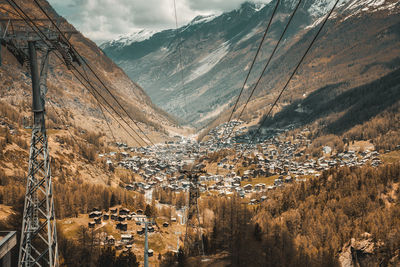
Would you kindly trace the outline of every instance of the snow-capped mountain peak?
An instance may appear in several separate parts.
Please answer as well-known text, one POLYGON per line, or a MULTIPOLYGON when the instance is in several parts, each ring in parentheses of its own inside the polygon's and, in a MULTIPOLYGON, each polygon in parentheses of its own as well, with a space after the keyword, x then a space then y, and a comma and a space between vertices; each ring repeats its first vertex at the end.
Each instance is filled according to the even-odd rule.
POLYGON ((141 29, 131 33, 125 34, 120 36, 114 40, 105 43, 100 46, 102 48, 113 46, 124 47, 136 42, 141 42, 146 40, 150 38, 156 33, 159 32, 154 30, 141 29))
POLYGON ((206 23, 211 21, 220 15, 209 15, 207 16, 196 16, 189 24, 189 25, 193 25, 202 23, 206 23))

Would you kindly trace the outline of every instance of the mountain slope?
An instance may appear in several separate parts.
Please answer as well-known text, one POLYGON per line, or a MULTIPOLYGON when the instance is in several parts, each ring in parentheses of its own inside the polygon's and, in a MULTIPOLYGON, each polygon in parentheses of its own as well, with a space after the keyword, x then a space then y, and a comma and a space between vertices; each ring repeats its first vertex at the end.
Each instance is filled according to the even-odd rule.
MULTIPOLYGON (((154 102, 169 112, 196 126, 205 125, 222 112, 232 106, 233 101, 238 94, 263 32, 272 12, 275 0, 261 8, 247 2, 238 9, 218 16, 204 17, 197 17, 193 21, 177 30, 168 30, 157 33, 143 41, 125 43, 117 40, 101 45, 102 50, 125 70, 129 76, 143 86, 154 102), (182 52, 182 69, 179 65, 179 48, 182 52), (183 75, 184 87, 181 80, 183 75)), ((389 72, 394 68, 386 68, 385 64, 392 61, 398 51, 399 38, 395 30, 399 21, 399 4, 395 1, 366 0, 362 1, 346 0, 340 4, 316 45, 307 58, 299 73, 301 77, 296 78, 291 85, 290 101, 323 86, 338 78, 346 82, 356 75, 363 82, 371 81, 389 72), (344 66, 349 66, 344 74, 344 66)), ((327 0, 309 1, 302 3, 256 94, 255 100, 259 100, 250 110, 261 114, 265 105, 279 88, 301 55, 323 17, 332 6, 334 1, 327 0)), ((280 6, 253 72, 250 77, 245 97, 258 77, 297 1, 285 0, 280 6)))
MULTIPOLYGON (((90 64, 97 74, 124 107, 145 131, 148 135, 153 136, 156 141, 165 138, 166 131, 175 127, 175 123, 170 116, 153 105, 150 99, 140 86, 135 83, 109 58, 99 49, 95 43, 80 34, 76 34, 71 37, 71 41, 78 51, 90 64)), ((97 129, 107 135, 109 141, 113 140, 112 135, 108 128, 97 102, 64 65, 53 55, 50 59, 48 81, 49 90, 47 97, 61 114, 68 113, 64 119, 69 124, 77 125, 84 129, 97 129)), ((0 68, 1 82, 1 99, 20 107, 21 102, 29 103, 31 91, 30 78, 28 69, 19 65, 11 54, 3 46, 2 53, 3 62, 0 68)), ((107 119, 110 123, 114 133, 119 141, 127 142, 132 145, 137 145, 127 133, 106 113, 107 119)), ((17 1, 24 11, 25 9, 31 18, 44 18, 45 16, 32 1, 17 1)), ((89 76, 90 80, 94 81, 95 86, 107 100, 123 114, 117 104, 90 72, 85 69, 89 76)), ((72 27, 66 20, 59 16, 46 1, 41 1, 42 5, 52 17, 60 19, 62 25, 68 25, 72 27)), ((0 16, 16 18, 12 13, 1 10, 0 16)), ((23 108, 28 120, 30 117, 30 108, 23 108)), ((0 4, 4 9, 13 10, 6 4, 0 4)), ((46 109, 51 110, 52 106, 48 104, 46 109)))

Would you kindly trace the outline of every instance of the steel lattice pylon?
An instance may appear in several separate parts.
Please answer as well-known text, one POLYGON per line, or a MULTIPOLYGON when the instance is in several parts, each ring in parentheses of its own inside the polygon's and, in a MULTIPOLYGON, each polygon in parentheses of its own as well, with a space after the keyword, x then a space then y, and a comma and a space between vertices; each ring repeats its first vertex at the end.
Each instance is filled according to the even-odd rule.
POLYGON ((42 265, 54 266, 58 265, 56 226, 52 189, 52 183, 50 170, 48 148, 46 132, 44 128, 34 127, 32 132, 30 156, 29 159, 29 169, 27 181, 22 229, 21 237, 19 262, 21 266, 44 266, 42 265))
POLYGON ((198 186, 198 182, 199 174, 189 173, 188 177, 190 182, 191 182, 189 190, 188 210, 187 217, 186 226, 186 230, 184 242, 184 247, 188 254, 193 254, 204 255, 204 245, 202 241, 202 234, 198 203, 198 199, 200 196, 200 192, 198 186))
POLYGON ((32 132, 28 174, 27 179, 25 199, 18 266, 58 266, 58 255, 56 231, 56 224, 54 207, 50 166, 50 159, 48 151, 48 143, 45 126, 45 97, 47 90, 46 81, 50 51, 56 50, 61 56, 68 69, 74 62, 80 65, 78 57, 65 39, 61 37, 61 33, 58 32, 59 28, 63 28, 62 33, 67 40, 74 34, 79 33, 68 25, 57 20, 57 30, 52 27, 52 22, 48 19, 32 19, 22 16, 20 7, 15 3, 11 5, 22 18, 0 18, 0 45, 6 46, 7 50, 15 57, 22 66, 26 65, 30 67, 32 82, 32 109, 34 117, 32 132), (37 57, 37 49, 41 53, 40 71, 37 57))
POLYGON ((50 166, 50 159, 48 151, 48 143, 45 126, 45 95, 47 91, 46 83, 48 60, 48 50, 42 60, 40 76, 36 52, 36 42, 29 40, 28 45, 32 84, 32 95, 33 103, 32 108, 34 115, 34 121, 32 129, 31 146, 30 151, 29 162, 22 227, 21 234, 19 258, 19 266, 29 267, 32 266, 58 266, 58 255, 55 217, 50 166))

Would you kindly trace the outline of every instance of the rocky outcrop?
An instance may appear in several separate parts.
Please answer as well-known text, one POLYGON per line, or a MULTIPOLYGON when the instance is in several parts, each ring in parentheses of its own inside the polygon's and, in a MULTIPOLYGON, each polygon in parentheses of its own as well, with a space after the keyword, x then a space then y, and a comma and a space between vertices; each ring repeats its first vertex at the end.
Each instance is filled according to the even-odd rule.
POLYGON ((377 257, 379 250, 383 245, 383 243, 375 240, 369 233, 364 233, 361 237, 361 239, 357 239, 353 238, 348 242, 344 246, 339 256, 339 262, 342 267, 354 267, 375 266, 379 266, 379 257, 377 257))

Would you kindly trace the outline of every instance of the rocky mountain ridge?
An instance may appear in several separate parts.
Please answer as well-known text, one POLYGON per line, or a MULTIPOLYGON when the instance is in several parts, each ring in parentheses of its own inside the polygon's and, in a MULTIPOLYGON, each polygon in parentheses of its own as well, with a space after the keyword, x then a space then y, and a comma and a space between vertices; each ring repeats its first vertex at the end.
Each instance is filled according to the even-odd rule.
MULTIPOLYGON (((99 77, 128 112, 145 131, 150 136, 159 141, 167 137, 169 129, 175 129, 176 125, 172 118, 153 104, 148 96, 140 86, 134 82, 109 58, 99 49, 95 43, 78 33, 71 36, 71 42, 77 50, 89 63, 99 77)), ((113 141, 113 133, 119 141, 135 145, 132 139, 111 117, 105 110, 101 111, 96 101, 83 85, 74 77, 70 70, 58 60, 56 56, 50 55, 48 82, 49 91, 47 95, 48 102, 53 102, 47 105, 48 110, 55 108, 59 114, 64 114, 67 125, 75 125, 88 130, 96 129, 107 136, 108 141, 113 141), (108 121, 113 130, 112 134, 107 127, 106 120, 108 121), (104 119, 103 112, 104 112, 107 120, 104 119)), ((15 58, 2 46, 2 64, 0 71, 1 99, 20 107, 27 107, 25 111, 29 119, 29 106, 20 104, 23 102, 30 103, 31 86, 29 70, 24 66, 19 65, 15 58)), ((87 74, 94 86, 117 110, 127 118, 112 97, 90 71, 86 66, 79 70, 87 74)), ((34 3, 23 1, 17 2, 23 10, 27 10, 31 18, 44 18, 45 16, 34 3)), ((60 19, 61 23, 73 29, 71 25, 54 11, 47 1, 42 0, 41 4, 53 18, 60 19)), ((4 11, 13 9, 6 4, 0 4, 4 9, 0 10, 0 16, 7 18, 18 18, 11 12, 4 11)), ((27 31, 31 29, 27 26, 27 31)), ((135 127, 131 121, 133 129, 135 127)))
MULTIPOLYGON (((195 18, 192 22, 176 30, 167 30, 156 33, 148 39, 124 46, 117 40, 101 45, 102 50, 125 70, 128 75, 142 86, 156 104, 187 123, 200 127, 206 125, 223 112, 229 110, 238 94, 260 39, 276 2, 272 1, 261 8, 247 2, 238 9, 215 16, 195 18), (179 49, 182 54, 182 67, 179 62, 179 49)), ((349 0, 340 2, 327 25, 320 39, 328 47, 316 54, 315 50, 322 49, 318 43, 300 69, 302 78, 292 82, 296 88, 291 98, 295 99, 305 91, 310 92, 330 83, 330 79, 323 77, 315 85, 305 88, 303 83, 297 83, 301 80, 305 81, 324 72, 329 76, 337 71, 337 66, 327 67, 326 60, 333 57, 332 51, 337 42, 342 44, 346 42, 358 44, 371 42, 374 32, 362 36, 355 35, 346 40, 339 37, 353 31, 364 31, 364 21, 368 19, 380 30, 389 29, 398 23, 399 4, 395 1, 366 0, 360 1, 349 0), (339 26, 351 24, 354 29, 339 26)), ((330 0, 308 1, 302 3, 266 75, 256 93, 254 100, 266 99, 273 94, 284 74, 288 72, 302 52, 303 44, 310 40, 312 34, 334 2, 330 0)), ((297 2, 292 0, 282 1, 253 72, 246 87, 245 96, 249 94, 249 89, 254 83, 297 2)), ((377 58, 361 59, 357 56, 364 51, 333 51, 343 58, 347 64, 362 68, 369 64, 377 63, 377 58)), ((369 47, 369 58, 380 53, 390 54, 393 59, 398 41, 397 37, 383 45, 388 47, 375 51, 378 47, 369 47)), ((356 75, 365 77, 369 75, 371 80, 388 73, 391 69, 376 71, 371 75, 367 72, 360 75, 359 68, 350 71, 352 78, 356 75)), ((251 112, 260 113, 260 105, 257 104, 251 112)), ((346 80, 350 79, 346 73, 341 79, 346 80)))

